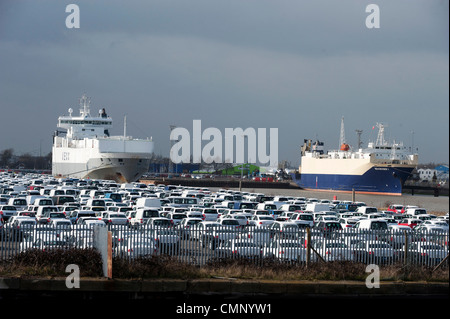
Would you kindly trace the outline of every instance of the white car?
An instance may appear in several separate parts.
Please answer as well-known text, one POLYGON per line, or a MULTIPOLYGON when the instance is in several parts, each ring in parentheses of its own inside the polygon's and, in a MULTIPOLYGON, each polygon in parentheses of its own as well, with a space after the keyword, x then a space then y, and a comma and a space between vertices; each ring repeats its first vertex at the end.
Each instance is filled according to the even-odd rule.
POLYGON ((274 222, 275 222, 275 220, 272 216, 266 215, 254 215, 249 219, 248 224, 248 226, 263 227, 264 227, 268 226, 274 222))
POLYGON ((165 228, 161 229, 155 229, 150 231, 149 233, 149 237, 154 240, 157 245, 160 249, 163 247, 178 247, 178 246, 180 242, 180 235, 172 228, 163 229, 165 228))
POLYGON ((280 240, 276 240, 272 241, 264 246, 263 251, 263 257, 270 258, 276 258, 282 260, 287 260, 306 261, 306 249, 305 244, 298 240, 288 239, 282 239, 280 240))
POLYGON ((163 217, 155 217, 153 218, 148 218, 146 225, 146 227, 150 229, 155 228, 169 228, 173 227, 173 223, 170 219, 163 217))
POLYGON ((408 253, 413 260, 422 264, 431 264, 436 265, 440 263, 448 254, 448 249, 444 246, 436 243, 430 242, 414 242, 409 245, 408 249, 408 253))
POLYGON ((110 225, 128 225, 128 219, 125 213, 115 212, 103 212, 102 215, 101 219, 105 224, 110 225))
POLYGON ((315 223, 324 222, 331 222, 329 221, 339 222, 339 218, 334 215, 320 215, 322 216, 318 216, 316 220, 315 218, 315 223))
POLYGON ((344 218, 340 218, 339 221, 341 224, 343 228, 350 228, 354 226, 358 220, 358 219, 350 217, 346 217, 344 218))
POLYGON ((391 245, 395 248, 401 248, 405 243, 405 233, 408 237, 412 234, 413 230, 409 226, 403 225, 395 225, 391 224, 393 225, 388 225, 388 229, 390 234, 390 241, 391 245))
POLYGON ((426 226, 427 225, 431 225, 440 226, 446 228, 448 231, 449 227, 449 224, 443 220, 441 219, 435 218, 437 219, 433 219, 424 221, 422 225, 426 226))
POLYGON ((273 239, 295 239, 298 237, 299 233, 299 228, 297 223, 292 221, 288 221, 284 222, 280 221, 275 221, 268 226, 267 225, 267 230, 268 228, 273 239))
POLYGON ((202 213, 198 211, 187 211, 186 213, 186 217, 189 218, 198 218, 202 219, 203 217, 202 213))
POLYGON ((202 218, 188 217, 187 218, 183 218, 176 226, 176 228, 182 238, 186 239, 190 238, 190 234, 192 231, 192 226, 193 226, 201 222, 202 222, 202 218))
POLYGON ((261 248, 258 244, 253 241, 249 239, 237 239, 233 240, 223 241, 216 249, 216 254, 220 257, 259 257, 262 253, 261 248))
POLYGON ((365 263, 369 263, 392 262, 395 256, 395 251, 393 247, 388 243, 383 241, 375 240, 370 240, 366 241, 363 241, 355 245, 354 253, 355 255, 355 260, 361 262, 365 263))
POLYGON ((72 224, 69 219, 64 219, 60 218, 58 219, 52 219, 50 223, 49 224, 50 227, 53 227, 57 229, 62 229, 67 230, 71 228, 72 224))
POLYGON ((245 230, 238 233, 238 238, 241 239, 250 239, 261 247, 262 247, 272 241, 272 237, 270 231, 265 227, 248 227, 250 228, 245 228, 245 230))
POLYGON ((301 213, 295 213, 291 216, 291 220, 296 221, 304 221, 308 223, 310 228, 314 226, 314 215, 311 213, 299 212, 301 213))
POLYGON ((243 227, 248 225, 248 219, 250 215, 249 215, 245 213, 234 213, 236 214, 232 214, 221 216, 220 217, 217 221, 223 225, 223 221, 227 220, 231 220, 235 221, 232 223, 236 223, 241 227, 243 227))
POLYGON ((202 221, 192 227, 192 231, 190 233, 191 238, 198 240, 202 247, 208 247, 211 249, 216 249, 217 245, 224 241, 238 238, 239 232, 238 228, 230 228, 222 226, 220 223, 211 221, 202 221))
POLYGON ((225 227, 240 228, 242 228, 241 225, 238 220, 231 218, 219 218, 218 221, 218 223, 225 227))
POLYGON ((0 217, 3 218, 4 221, 7 221, 10 217, 15 215, 17 212, 17 210, 15 206, 9 205, 4 205, 0 206, 0 217))
POLYGON ((201 211, 203 217, 202 217, 204 221, 215 221, 219 218, 219 214, 217 210, 218 209, 210 208, 203 208, 201 211))
POLYGON ((170 219, 172 222, 175 227, 182 219, 187 217, 187 214, 184 212, 170 212, 166 214, 166 217, 170 219))
POLYGON ((53 249, 67 248, 68 244, 66 240, 59 236, 59 234, 54 233, 50 233, 43 236, 33 236, 27 240, 22 241, 19 246, 19 252, 23 252, 30 249, 46 250, 53 249))
POLYGON ((130 225, 133 227, 137 227, 142 226, 146 224, 149 218, 161 217, 159 210, 155 208, 138 208, 135 213, 130 219, 130 225))
POLYGON ((106 226, 105 222, 102 221, 95 217, 81 217, 77 219, 76 225, 81 225, 89 227, 100 226, 106 226))
POLYGON ((353 250, 346 243, 341 240, 326 240, 324 241, 318 241, 313 244, 314 248, 321 256, 325 261, 353 261, 354 257, 353 250))
POLYGON ((159 250, 157 245, 153 239, 147 238, 139 240, 127 240, 120 243, 115 249, 115 253, 119 256, 125 258, 133 258, 151 256, 158 254, 159 250))

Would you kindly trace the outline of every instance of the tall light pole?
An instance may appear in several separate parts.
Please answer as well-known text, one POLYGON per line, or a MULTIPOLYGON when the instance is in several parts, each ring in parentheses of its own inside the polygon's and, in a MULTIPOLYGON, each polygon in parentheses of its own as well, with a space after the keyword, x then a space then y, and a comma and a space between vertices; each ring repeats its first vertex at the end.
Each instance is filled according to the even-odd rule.
POLYGON ((358 145, 358 149, 360 149, 362 145, 361 136, 361 135, 363 131, 361 130, 357 130, 359 129, 355 130, 355 132, 356 132, 358 136, 358 140, 357 145, 358 145))
MULTIPOLYGON (((170 154, 170 152, 173 146, 174 142, 173 140, 170 140, 169 158, 169 167, 168 169, 169 173, 173 173, 173 164, 170 154)), ((175 125, 169 125, 170 131, 172 132, 176 127, 175 125)))

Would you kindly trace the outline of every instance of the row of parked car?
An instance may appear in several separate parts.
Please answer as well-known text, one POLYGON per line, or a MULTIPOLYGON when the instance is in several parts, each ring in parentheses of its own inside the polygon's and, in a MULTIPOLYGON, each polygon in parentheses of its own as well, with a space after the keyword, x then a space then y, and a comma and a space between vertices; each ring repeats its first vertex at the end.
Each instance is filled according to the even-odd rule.
POLYGON ((383 251, 389 256, 402 256, 401 249, 410 249, 417 244, 416 250, 424 249, 426 244, 439 246, 441 251, 448 253, 448 216, 433 216, 421 207, 404 207, 399 212, 398 207, 390 207, 384 211, 358 203, 309 198, 279 196, 223 190, 212 192, 208 189, 158 185, 147 185, 139 183, 118 185, 110 181, 57 180, 52 178, 39 176, 39 179, 25 179, 14 184, 23 186, 22 191, 14 191, 13 187, 0 187, 0 197, 5 204, 0 206, 2 234, 0 238, 27 239, 21 249, 32 247, 42 247, 44 238, 36 233, 51 229, 60 229, 55 235, 60 245, 63 233, 66 242, 79 245, 90 245, 93 239, 88 236, 74 235, 69 231, 82 228, 89 229, 94 225, 108 226, 114 233, 114 249, 117 254, 135 256, 141 252, 161 252, 161 247, 170 247, 172 253, 187 254, 205 249, 215 255, 261 256, 305 260, 308 246, 314 250, 313 258, 337 258, 353 260, 375 256, 375 251, 383 251), (439 240, 429 235, 425 241, 412 234, 420 234, 424 229, 440 234, 439 240), (411 235, 407 248, 403 234, 407 232, 411 235), (311 245, 307 246, 308 235, 311 245), (24 230, 33 229, 32 233, 24 230))

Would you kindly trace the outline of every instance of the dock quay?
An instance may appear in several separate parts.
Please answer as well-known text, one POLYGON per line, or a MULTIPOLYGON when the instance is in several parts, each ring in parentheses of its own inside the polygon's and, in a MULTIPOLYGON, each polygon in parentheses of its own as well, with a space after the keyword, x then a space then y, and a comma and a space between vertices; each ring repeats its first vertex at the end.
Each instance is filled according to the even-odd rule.
POLYGON ((159 185, 157 184, 170 185, 176 185, 192 187, 203 187, 210 188, 208 187, 229 188, 238 188, 240 187, 249 189, 256 188, 288 189, 302 189, 294 183, 289 181, 273 181, 273 182, 245 180, 227 178, 219 179, 206 179, 184 178, 171 178, 145 179, 139 179, 139 182, 147 184, 152 184, 159 185))

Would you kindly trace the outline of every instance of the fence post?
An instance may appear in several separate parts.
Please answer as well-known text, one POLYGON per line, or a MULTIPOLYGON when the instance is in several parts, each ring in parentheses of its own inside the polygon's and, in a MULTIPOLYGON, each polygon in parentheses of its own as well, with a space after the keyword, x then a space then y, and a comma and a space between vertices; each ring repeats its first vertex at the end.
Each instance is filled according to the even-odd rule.
POLYGON ((306 255, 306 267, 308 268, 310 266, 311 248, 311 237, 310 228, 308 227, 306 228, 307 238, 306 255))
POLYGON ((112 233, 104 226, 99 226, 95 225, 93 229, 93 242, 94 246, 100 253, 102 259, 103 269, 103 273, 104 277, 111 278, 112 270, 112 233))
POLYGON ((408 262, 407 260, 408 256, 408 235, 406 231, 404 231, 405 238, 404 247, 404 265, 406 266, 408 262))

